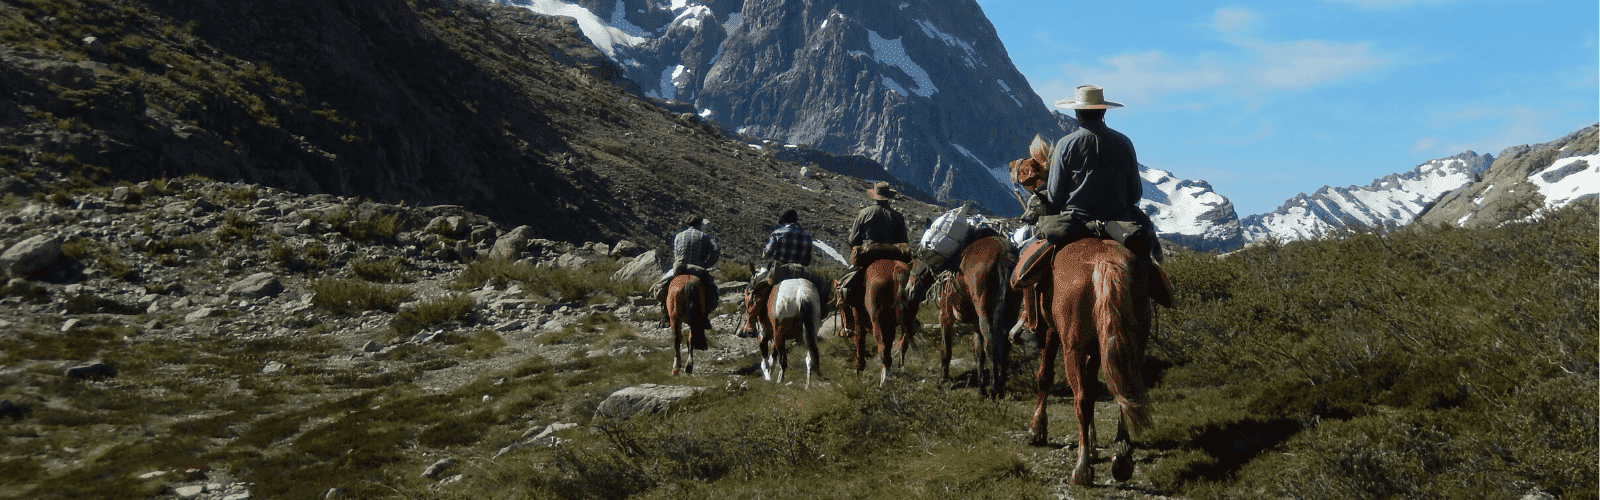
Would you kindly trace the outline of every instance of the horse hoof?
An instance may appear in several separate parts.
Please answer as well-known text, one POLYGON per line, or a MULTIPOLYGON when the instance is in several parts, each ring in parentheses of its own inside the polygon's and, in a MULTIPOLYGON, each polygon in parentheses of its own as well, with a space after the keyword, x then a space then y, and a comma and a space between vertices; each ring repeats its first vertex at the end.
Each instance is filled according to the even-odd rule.
POLYGON ((1132 478, 1134 466, 1131 454, 1119 454, 1113 456, 1111 471, 1113 479, 1119 482, 1125 482, 1132 478))
POLYGON ((1094 474, 1093 469, 1086 466, 1076 469, 1071 476, 1070 481, 1073 484, 1081 486, 1091 486, 1094 482, 1094 474))

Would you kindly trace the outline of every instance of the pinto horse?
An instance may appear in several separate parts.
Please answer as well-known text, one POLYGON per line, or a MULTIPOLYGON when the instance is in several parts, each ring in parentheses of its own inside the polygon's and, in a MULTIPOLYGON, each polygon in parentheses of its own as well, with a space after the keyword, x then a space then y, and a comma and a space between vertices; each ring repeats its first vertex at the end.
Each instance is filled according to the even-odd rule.
POLYGON ((1113 240, 1086 238, 1070 242, 1058 249, 1052 261, 1052 273, 1036 286, 1043 314, 1037 319, 1043 343, 1038 378, 1037 405, 1031 424, 1032 444, 1047 443, 1048 423, 1046 399, 1054 378, 1052 358, 1060 351, 1067 381, 1071 387, 1079 434, 1079 457, 1070 479, 1074 484, 1093 484, 1094 472, 1091 466, 1097 457, 1094 417, 1096 369, 1100 370, 1121 411, 1114 447, 1111 473, 1117 481, 1126 481, 1133 471, 1130 429, 1137 431, 1149 425, 1148 395, 1141 376, 1151 318, 1149 266, 1113 240))
POLYGON ((943 378, 948 381, 952 349, 954 324, 958 321, 976 326, 973 341, 974 359, 978 362, 979 394, 992 398, 1003 398, 1009 366, 1010 342, 1008 324, 1016 319, 1016 300, 1008 282, 1014 260, 997 234, 991 234, 974 239, 958 252, 958 264, 950 279, 941 286, 938 295, 939 315, 942 337, 941 366, 943 378))
POLYGON ((710 304, 702 304, 704 295, 702 289, 706 284, 698 277, 691 274, 674 276, 667 285, 668 291, 665 307, 673 340, 674 359, 671 373, 675 376, 679 374, 679 369, 682 365, 685 373, 692 374, 694 365, 694 350, 705 350, 707 346, 705 330, 702 325, 710 309, 710 304), (689 332, 689 348, 685 349, 688 359, 687 364, 683 364, 680 349, 683 343, 682 328, 686 322, 689 332))
POLYGON ((878 343, 878 356, 882 361, 879 385, 886 381, 893 360, 892 347, 896 340, 896 332, 903 329, 903 334, 898 341, 902 363, 915 334, 921 327, 915 316, 918 307, 910 301, 906 286, 910 278, 910 266, 904 262, 887 258, 874 261, 861 271, 865 274, 862 284, 851 290, 848 296, 840 297, 841 322, 853 332, 855 348, 855 367, 858 379, 866 364, 865 335, 869 328, 878 343))
POLYGON ((753 290, 746 290, 743 308, 745 315, 740 331, 747 332, 759 327, 761 331, 757 342, 760 349, 760 365, 765 380, 772 380, 772 370, 777 370, 777 382, 783 383, 787 369, 788 341, 793 340, 803 343, 807 350, 805 361, 807 381, 806 386, 810 386, 812 373, 821 379, 818 333, 821 323, 823 304, 815 285, 805 279, 787 279, 773 287, 765 303, 755 300, 753 290))

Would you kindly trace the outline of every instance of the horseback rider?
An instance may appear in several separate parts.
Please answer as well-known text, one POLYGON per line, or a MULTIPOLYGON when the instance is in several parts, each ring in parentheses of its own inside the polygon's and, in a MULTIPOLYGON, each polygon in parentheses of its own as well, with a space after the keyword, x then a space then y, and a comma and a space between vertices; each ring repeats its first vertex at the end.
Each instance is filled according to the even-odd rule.
POLYGON ((1074 110, 1081 128, 1059 140, 1049 153, 1048 180, 1030 203, 1025 218, 1055 216, 1052 220, 1041 219, 1037 231, 1048 237, 1059 237, 1106 236, 1116 239, 1136 255, 1160 259, 1159 240, 1154 236, 1155 225, 1138 205, 1142 197, 1142 184, 1134 145, 1127 136, 1107 126, 1104 119, 1107 110, 1123 106, 1119 103, 1106 101, 1101 86, 1085 85, 1076 88, 1074 97, 1055 102, 1057 108, 1074 110))
POLYGON ((768 262, 767 268, 751 280, 752 295, 758 303, 764 303, 773 287, 784 280, 797 278, 811 281, 823 300, 824 305, 828 303, 826 294, 832 291, 830 286, 825 286, 820 277, 808 271, 813 258, 813 238, 799 226, 797 210, 789 209, 780 215, 778 227, 770 234, 762 255, 768 262))
POLYGON ((862 271, 877 260, 888 259, 910 262, 911 257, 908 251, 909 240, 907 227, 904 216, 890 206, 890 202, 898 193, 885 181, 879 181, 867 193, 874 202, 858 212, 849 234, 851 268, 839 281, 837 296, 839 300, 847 300, 850 291, 856 288, 862 271))
POLYGON ((716 286, 709 269, 716 265, 720 257, 720 248, 713 237, 702 229, 704 221, 699 215, 692 215, 685 218, 684 222, 685 228, 675 236, 673 248, 674 263, 670 271, 666 274, 651 287, 651 291, 663 308, 663 318, 667 316, 666 311, 667 285, 677 275, 690 274, 699 277, 702 283, 700 304, 703 304, 704 317, 695 318, 703 329, 711 329, 709 320, 710 312, 716 304, 712 300, 716 286))

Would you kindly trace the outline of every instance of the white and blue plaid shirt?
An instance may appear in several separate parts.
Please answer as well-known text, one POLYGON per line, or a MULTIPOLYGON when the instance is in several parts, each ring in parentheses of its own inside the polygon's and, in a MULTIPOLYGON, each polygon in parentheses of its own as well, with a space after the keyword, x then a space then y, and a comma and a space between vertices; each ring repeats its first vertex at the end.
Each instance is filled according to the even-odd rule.
POLYGON ((697 228, 691 227, 677 234, 674 240, 674 261, 699 266, 710 270, 720 260, 720 248, 711 236, 697 228))
POLYGON ((813 255, 813 245, 812 238, 796 223, 790 223, 779 227, 770 235, 763 254, 764 258, 784 264, 799 264, 803 266, 810 266, 813 255))

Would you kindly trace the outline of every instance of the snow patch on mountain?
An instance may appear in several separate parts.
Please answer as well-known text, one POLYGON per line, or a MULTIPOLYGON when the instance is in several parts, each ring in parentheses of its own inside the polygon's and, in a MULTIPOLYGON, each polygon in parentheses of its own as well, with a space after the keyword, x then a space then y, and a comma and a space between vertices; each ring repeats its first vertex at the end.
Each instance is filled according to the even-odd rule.
POLYGON ((611 20, 603 20, 585 7, 556 0, 527 0, 525 4, 520 2, 511 4, 522 7, 539 14, 570 17, 575 19, 581 31, 595 46, 609 57, 616 59, 617 47, 631 47, 640 45, 647 40, 646 31, 628 22, 624 16, 623 0, 618 0, 611 20))
POLYGON ((1314 238, 1333 230, 1354 224, 1373 227, 1396 227, 1410 223, 1446 194, 1472 184, 1493 162, 1493 155, 1481 155, 1468 151, 1452 157, 1429 161, 1404 174, 1394 174, 1375 180, 1370 185, 1335 188, 1326 186, 1309 195, 1303 193, 1287 201, 1274 212, 1249 216, 1242 220, 1243 235, 1248 242, 1268 239, 1289 240, 1314 238))
POLYGON ((1140 165, 1140 175, 1143 186, 1143 197, 1139 203, 1140 208, 1150 217, 1161 237, 1183 245, 1203 250, 1235 248, 1242 244, 1238 217, 1233 205, 1225 196, 1217 193, 1207 181, 1178 179, 1168 171, 1140 165))
POLYGON ((1545 200, 1545 209, 1554 210, 1576 201, 1597 196, 1596 192, 1600 190, 1600 155, 1589 155, 1563 158, 1556 161, 1549 167, 1530 176, 1529 182, 1538 187, 1545 200))
MULTIPOLYGON (((912 60, 906 51, 900 37, 889 39, 882 36, 876 31, 868 29, 869 43, 873 51, 872 57, 876 61, 883 64, 899 68, 912 79, 916 87, 915 93, 923 97, 930 97, 938 91, 927 71, 912 60)), ((895 80, 886 75, 882 77, 887 85, 895 80)), ((903 88, 898 88, 897 92, 909 97, 903 88)), ((896 81, 894 87, 900 87, 896 81)))

